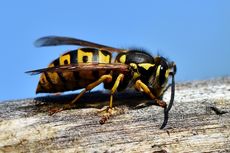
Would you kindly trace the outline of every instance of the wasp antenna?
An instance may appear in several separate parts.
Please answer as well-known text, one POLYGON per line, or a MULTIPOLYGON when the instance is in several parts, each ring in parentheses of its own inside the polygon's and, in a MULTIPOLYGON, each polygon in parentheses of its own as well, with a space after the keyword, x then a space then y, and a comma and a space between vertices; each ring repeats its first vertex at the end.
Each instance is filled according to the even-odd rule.
POLYGON ((172 75, 172 80, 171 93, 171 97, 170 102, 167 108, 167 111, 171 111, 170 110, 172 106, 174 101, 175 91, 175 82, 174 75, 172 75))
POLYGON ((175 83, 174 74, 172 74, 172 78, 171 91, 171 97, 168 107, 164 109, 164 121, 161 126, 160 129, 162 129, 167 125, 168 121, 168 114, 170 110, 172 107, 174 101, 175 91, 175 83))
POLYGON ((166 107, 164 110, 164 121, 161 126, 160 129, 162 129, 167 125, 168 121, 168 112, 166 107))

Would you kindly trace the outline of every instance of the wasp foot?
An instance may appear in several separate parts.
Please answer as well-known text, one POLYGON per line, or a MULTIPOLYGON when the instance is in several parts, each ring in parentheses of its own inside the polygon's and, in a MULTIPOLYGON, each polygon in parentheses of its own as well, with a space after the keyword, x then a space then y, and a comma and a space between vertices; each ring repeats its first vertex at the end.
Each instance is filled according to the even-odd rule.
POLYGON ((106 123, 105 122, 109 120, 109 118, 110 118, 117 115, 123 114, 125 111, 124 109, 126 108, 122 108, 112 107, 113 108, 109 107, 105 107, 107 108, 102 108, 104 109, 99 111, 99 112, 101 115, 101 120, 100 118, 99 122, 101 125, 106 123))
POLYGON ((114 108, 108 107, 102 110, 100 110, 101 115, 103 112, 103 114, 100 120, 99 121, 100 124, 104 124, 114 113, 115 115, 115 108, 113 107, 114 108))

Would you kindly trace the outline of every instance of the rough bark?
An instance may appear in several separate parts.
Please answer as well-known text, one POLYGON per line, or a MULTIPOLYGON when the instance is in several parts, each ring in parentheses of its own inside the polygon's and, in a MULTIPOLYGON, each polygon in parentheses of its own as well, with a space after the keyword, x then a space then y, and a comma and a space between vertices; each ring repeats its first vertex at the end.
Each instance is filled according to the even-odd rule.
MULTIPOLYGON (((48 96, 18 100, 7 101, 0 104, 0 152, 99 152, 230 152, 230 76, 216 79, 203 81, 196 81, 176 84, 176 93, 174 105, 170 111, 168 125, 162 130, 159 129, 164 119, 163 109, 158 106, 154 105, 142 108, 136 106, 149 101, 147 97, 135 92, 128 92, 116 94, 114 103, 119 113, 113 116, 103 125, 99 125, 100 113, 97 111, 104 106, 108 105, 109 94, 98 92, 87 93, 76 105, 74 109, 63 111, 50 116, 49 110, 56 107, 60 107, 65 103, 72 100, 76 95, 55 96, 48 96)), ((164 100, 169 102, 170 92, 165 93, 164 100)))

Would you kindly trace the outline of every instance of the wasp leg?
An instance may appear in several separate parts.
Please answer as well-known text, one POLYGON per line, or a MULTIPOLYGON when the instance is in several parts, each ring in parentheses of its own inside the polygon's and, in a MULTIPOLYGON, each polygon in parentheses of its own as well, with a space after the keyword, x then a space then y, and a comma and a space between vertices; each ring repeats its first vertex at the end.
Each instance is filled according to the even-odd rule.
POLYGON ((118 86, 119 86, 121 80, 123 80, 124 76, 124 74, 119 74, 119 75, 116 80, 111 90, 110 97, 109 107, 112 108, 113 96, 116 91, 118 86))
POLYGON ((160 106, 164 108, 166 108, 167 104, 163 101, 157 98, 156 99, 156 95, 155 97, 150 90, 147 85, 144 84, 141 80, 137 80, 135 84, 136 89, 137 89, 141 91, 143 90, 146 94, 150 96, 151 99, 155 100, 156 103, 160 106))
POLYGON ((79 98, 85 94, 85 92, 89 91, 97 86, 106 80, 106 81, 111 82, 112 80, 112 76, 110 75, 104 75, 102 76, 96 81, 90 84, 82 91, 80 93, 73 101, 71 101, 70 105, 73 105, 79 98))
POLYGON ((124 74, 119 74, 111 90, 110 97, 109 106, 106 110, 106 113, 104 114, 99 122, 101 123, 99 124, 104 124, 109 118, 109 117, 113 115, 114 114, 113 110, 114 111, 112 104, 113 104, 113 96, 117 89, 119 85, 121 80, 123 80, 124 76, 124 74))
POLYGON ((64 105, 64 107, 60 109, 55 109, 51 110, 51 114, 50 112, 51 115, 55 113, 59 112, 63 110, 71 109, 76 101, 81 97, 88 91, 89 91, 94 88, 100 84, 105 81, 110 82, 112 81, 112 76, 110 75, 104 75, 102 76, 96 81, 92 83, 85 87, 85 89, 80 92, 74 100, 73 100, 68 104, 64 105))

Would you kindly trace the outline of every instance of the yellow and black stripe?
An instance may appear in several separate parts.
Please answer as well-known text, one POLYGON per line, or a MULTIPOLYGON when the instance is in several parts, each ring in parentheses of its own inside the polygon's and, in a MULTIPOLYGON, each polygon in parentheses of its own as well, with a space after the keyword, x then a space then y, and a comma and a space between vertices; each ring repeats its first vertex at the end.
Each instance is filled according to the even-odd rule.
MULTIPOLYGON (((103 71, 100 72, 96 71, 75 71, 71 72, 46 72, 42 73, 37 88, 36 93, 44 93, 42 92, 49 93, 61 92, 65 91, 76 90, 84 87, 98 79, 101 76, 109 72, 103 71)), ((51 62, 48 67, 56 67, 56 66, 72 64, 85 63, 85 64, 90 63, 96 62, 97 63, 111 63, 111 57, 112 57, 111 53, 105 50, 101 50, 92 48, 80 48, 77 50, 75 50, 67 52, 62 55, 58 58, 51 62)))

